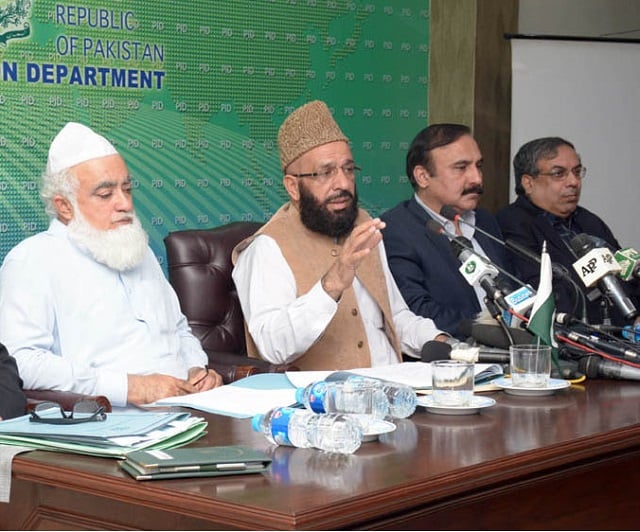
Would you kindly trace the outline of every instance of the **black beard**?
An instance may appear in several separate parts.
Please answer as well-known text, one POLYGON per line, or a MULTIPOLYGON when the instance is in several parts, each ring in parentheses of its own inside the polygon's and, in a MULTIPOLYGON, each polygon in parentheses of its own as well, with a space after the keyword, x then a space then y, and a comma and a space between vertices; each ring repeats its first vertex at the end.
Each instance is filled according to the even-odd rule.
POLYGON ((353 195, 347 191, 343 191, 336 196, 330 198, 332 201, 338 197, 348 197, 352 198, 351 204, 345 209, 338 211, 329 211, 326 206, 326 203, 320 203, 301 183, 299 187, 300 199, 299 207, 302 224, 310 230, 334 238, 340 238, 350 233, 353 227, 358 214, 358 197, 355 191, 353 195))

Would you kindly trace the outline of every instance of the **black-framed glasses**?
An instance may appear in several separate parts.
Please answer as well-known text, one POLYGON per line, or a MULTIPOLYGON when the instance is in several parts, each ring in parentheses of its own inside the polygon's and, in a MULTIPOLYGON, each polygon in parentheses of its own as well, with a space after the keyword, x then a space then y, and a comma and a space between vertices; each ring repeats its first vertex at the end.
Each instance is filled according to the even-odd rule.
POLYGON ((556 181, 564 181, 568 176, 570 172, 577 178, 582 179, 586 177, 587 172, 587 168, 584 166, 578 166, 571 169, 567 168, 558 168, 552 171, 548 172, 537 172, 536 176, 547 176, 556 181))
POLYGON ((341 166, 334 165, 329 166, 320 171, 314 172, 295 174, 290 174, 293 176, 299 178, 312 178, 320 182, 326 182, 332 179, 337 175, 339 170, 350 179, 355 179, 361 170, 360 167, 352 163, 347 163, 341 166))
POLYGON ((95 421, 102 421, 106 420, 105 406, 100 406, 96 401, 81 401, 73 405, 72 412, 65 412, 63 408, 57 403, 53 402, 48 402, 38 403, 30 413, 30 421, 35 422, 49 424, 76 424, 95 421))

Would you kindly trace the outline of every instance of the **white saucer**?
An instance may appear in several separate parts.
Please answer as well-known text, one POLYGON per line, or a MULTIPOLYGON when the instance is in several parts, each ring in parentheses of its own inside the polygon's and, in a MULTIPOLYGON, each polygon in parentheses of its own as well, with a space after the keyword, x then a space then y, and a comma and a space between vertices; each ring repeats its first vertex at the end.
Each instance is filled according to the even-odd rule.
POLYGON ((363 442, 375 441, 380 435, 388 433, 396 430, 396 425, 391 422, 382 420, 378 420, 373 423, 363 435, 363 442))
POLYGON ((508 394, 522 396, 545 396, 554 394, 557 391, 568 388, 571 384, 569 381, 561 379, 549 379, 546 387, 517 387, 512 384, 512 378, 503 378, 495 379, 492 383, 501 388, 508 394))
POLYGON ((435 414, 452 415, 468 415, 478 413, 480 409, 490 407, 496 404, 495 400, 491 398, 478 395, 474 395, 470 405, 458 406, 443 406, 434 403, 432 396, 428 395, 426 396, 418 397, 417 404, 426 408, 428 412, 435 414))

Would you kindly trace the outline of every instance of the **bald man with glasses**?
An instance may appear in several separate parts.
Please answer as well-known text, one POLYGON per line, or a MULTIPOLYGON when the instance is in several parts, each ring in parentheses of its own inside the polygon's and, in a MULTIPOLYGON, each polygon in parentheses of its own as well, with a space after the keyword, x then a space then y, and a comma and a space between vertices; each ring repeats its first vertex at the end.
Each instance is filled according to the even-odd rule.
MULTIPOLYGON (((621 246, 605 222, 595 214, 579 205, 581 190, 587 171, 572 143, 560 137, 544 137, 527 142, 518 151, 513 162, 517 200, 496 214, 504 238, 518 243, 539 255, 542 249, 542 243, 546 241, 551 260, 564 266, 575 278, 576 283, 585 290, 588 321, 593 324, 602 323, 608 312, 613 323, 622 326, 628 322, 612 304, 606 311, 602 304, 602 297, 585 287, 571 266, 577 259, 569 243, 578 234, 585 233, 602 240, 613 250, 619 250, 621 246)), ((576 296, 574 288, 567 281, 553 281, 557 311, 576 314, 580 307, 576 306, 576 296)), ((539 281, 539 265, 519 255, 513 254, 514 263, 521 279, 535 287, 539 281)), ((637 283, 626 283, 625 287, 636 307, 640 310, 640 290, 637 283)))

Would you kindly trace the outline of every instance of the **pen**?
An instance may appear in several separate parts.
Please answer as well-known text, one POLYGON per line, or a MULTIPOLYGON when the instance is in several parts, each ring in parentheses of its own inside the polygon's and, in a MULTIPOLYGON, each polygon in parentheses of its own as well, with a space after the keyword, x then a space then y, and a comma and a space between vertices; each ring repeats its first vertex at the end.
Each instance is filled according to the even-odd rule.
POLYGON ((199 384, 208 376, 209 370, 208 365, 205 365, 204 367, 204 371, 205 370, 203 374, 200 374, 200 376, 195 382, 191 382, 191 383, 193 386, 197 386, 199 384))

